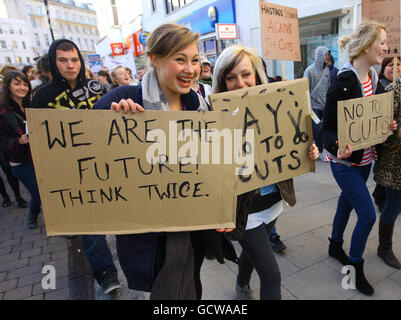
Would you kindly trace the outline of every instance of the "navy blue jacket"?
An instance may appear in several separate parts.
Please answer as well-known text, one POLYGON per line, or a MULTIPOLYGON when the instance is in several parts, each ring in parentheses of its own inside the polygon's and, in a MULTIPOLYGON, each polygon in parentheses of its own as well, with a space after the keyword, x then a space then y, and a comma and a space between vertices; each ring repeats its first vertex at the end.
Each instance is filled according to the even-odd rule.
MULTIPOLYGON (((128 288, 143 291, 151 291, 155 279, 163 264, 165 255, 165 233, 146 233, 142 234, 116 235, 116 247, 119 260, 122 269, 127 279, 128 288)), ((237 257, 234 248, 226 235, 220 234, 213 230, 206 230, 204 231, 195 231, 191 232, 191 240, 194 250, 196 272, 200 273, 200 268, 202 264, 206 248, 215 253, 217 258, 220 263, 224 263, 223 257, 237 263, 237 257)), ((142 105, 142 88, 140 84, 139 86, 121 86, 112 90, 105 95, 94 105, 93 109, 110 109, 111 102, 118 102, 122 99, 130 98, 136 103, 142 105)), ((187 95, 181 95, 181 101, 188 111, 196 111, 200 105, 198 96, 192 89, 187 95)))

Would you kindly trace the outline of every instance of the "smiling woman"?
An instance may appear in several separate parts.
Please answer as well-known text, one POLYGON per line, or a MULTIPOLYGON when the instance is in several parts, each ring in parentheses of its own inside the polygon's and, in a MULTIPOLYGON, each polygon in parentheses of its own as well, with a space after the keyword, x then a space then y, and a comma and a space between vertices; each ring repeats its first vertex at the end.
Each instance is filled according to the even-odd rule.
MULTIPOLYGON (((197 79, 200 71, 199 63, 198 34, 193 33, 185 27, 175 24, 165 24, 157 27, 147 41, 147 54, 150 60, 151 68, 143 77, 141 85, 135 86, 121 86, 111 91, 100 99, 95 105, 94 109, 111 109, 119 111, 132 112, 149 110, 172 111, 208 111, 206 101, 190 88, 197 79)), ((202 294, 202 287, 200 277, 200 271, 204 257, 205 248, 208 244, 216 248, 224 242, 215 231, 206 230, 194 232, 170 232, 159 234, 154 233, 125 235, 116 236, 116 243, 120 264, 127 278, 129 288, 144 291, 151 291, 151 299, 200 299, 202 294)), ((222 252, 229 253, 228 259, 236 261, 236 256, 233 246, 226 242, 226 250, 218 249, 214 253, 223 262, 222 252)), ((189 187, 186 183, 179 186, 170 186, 177 189, 177 196, 186 197, 190 195, 189 187)), ((158 187, 145 186, 149 195, 159 192, 158 187)), ((196 184, 192 189, 192 196, 200 196, 196 184)))

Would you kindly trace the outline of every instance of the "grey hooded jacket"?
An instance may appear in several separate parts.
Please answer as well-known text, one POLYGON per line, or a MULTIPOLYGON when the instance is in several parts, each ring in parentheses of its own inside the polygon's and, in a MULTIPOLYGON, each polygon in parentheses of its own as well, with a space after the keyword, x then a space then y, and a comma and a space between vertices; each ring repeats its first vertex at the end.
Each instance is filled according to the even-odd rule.
POLYGON ((325 105, 326 97, 327 92, 330 84, 330 71, 328 67, 324 64, 324 59, 326 54, 329 49, 323 46, 321 46, 316 49, 315 54, 315 62, 309 66, 307 68, 304 73, 304 77, 308 78, 309 84, 310 93, 311 105, 313 109, 319 109, 323 110, 325 105))

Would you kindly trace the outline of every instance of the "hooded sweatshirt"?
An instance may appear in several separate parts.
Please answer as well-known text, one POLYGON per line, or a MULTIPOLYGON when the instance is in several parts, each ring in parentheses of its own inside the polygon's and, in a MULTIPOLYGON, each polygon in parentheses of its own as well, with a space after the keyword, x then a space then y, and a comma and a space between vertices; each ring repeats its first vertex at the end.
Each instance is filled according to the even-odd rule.
POLYGON ((330 71, 324 62, 325 54, 330 50, 326 47, 321 46, 316 49, 315 54, 315 62, 308 67, 307 68, 304 73, 304 77, 308 78, 309 84, 311 103, 313 109, 318 109, 323 110, 325 105, 326 96, 330 83, 330 71))
POLYGON ((85 62, 77 46, 72 41, 65 39, 59 39, 52 43, 49 49, 49 67, 53 80, 48 84, 37 91, 32 100, 32 107, 37 108, 73 109, 91 109, 104 93, 104 87, 99 81, 90 79, 85 79, 85 62), (72 44, 76 48, 81 64, 80 71, 77 78, 77 82, 75 88, 71 88, 67 81, 60 73, 56 65, 56 48, 59 43, 64 41, 72 44))

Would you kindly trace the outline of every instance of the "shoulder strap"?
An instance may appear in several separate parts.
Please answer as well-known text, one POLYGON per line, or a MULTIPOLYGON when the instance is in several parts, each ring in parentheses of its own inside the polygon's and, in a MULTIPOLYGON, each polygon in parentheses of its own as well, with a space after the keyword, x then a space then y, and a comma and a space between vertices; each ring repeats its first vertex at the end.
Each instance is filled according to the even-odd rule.
POLYGON ((199 88, 201 92, 202 97, 205 98, 205 89, 203 84, 201 83, 197 83, 199 84, 199 88))

